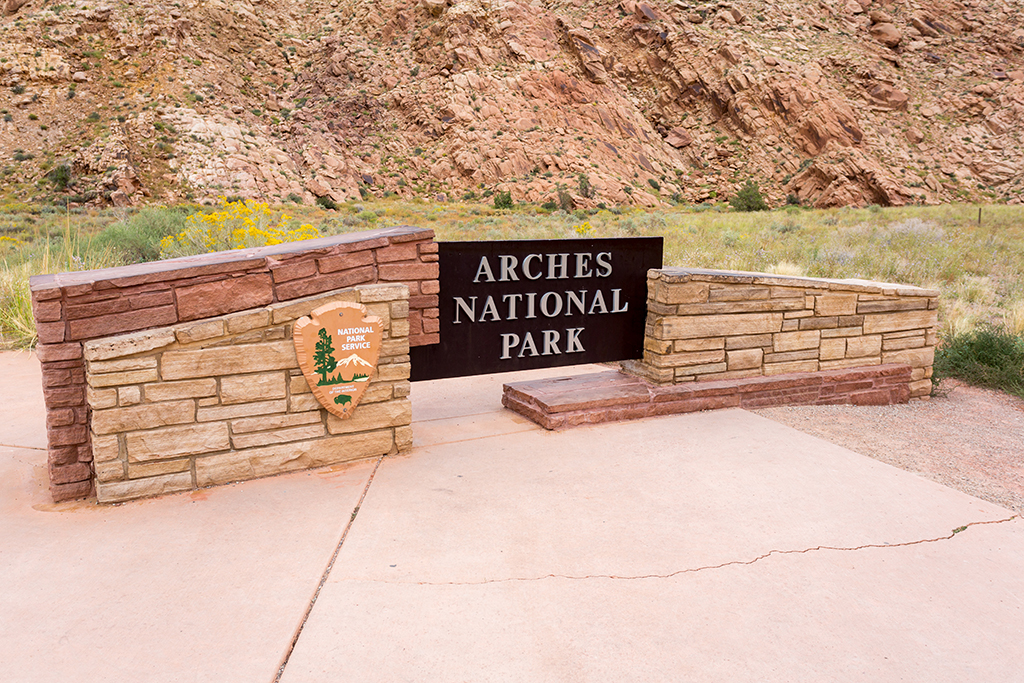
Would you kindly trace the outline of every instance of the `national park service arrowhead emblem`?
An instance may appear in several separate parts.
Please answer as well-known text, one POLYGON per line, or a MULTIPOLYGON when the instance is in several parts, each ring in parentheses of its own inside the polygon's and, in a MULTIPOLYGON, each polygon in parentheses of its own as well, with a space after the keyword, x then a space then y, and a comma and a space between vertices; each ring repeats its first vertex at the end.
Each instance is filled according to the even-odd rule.
POLYGON ((310 387, 320 403, 331 413, 342 418, 349 417, 364 394, 378 362, 383 334, 383 324, 380 318, 368 315, 364 306, 355 303, 337 302, 319 307, 295 323, 293 337, 299 364, 310 387))

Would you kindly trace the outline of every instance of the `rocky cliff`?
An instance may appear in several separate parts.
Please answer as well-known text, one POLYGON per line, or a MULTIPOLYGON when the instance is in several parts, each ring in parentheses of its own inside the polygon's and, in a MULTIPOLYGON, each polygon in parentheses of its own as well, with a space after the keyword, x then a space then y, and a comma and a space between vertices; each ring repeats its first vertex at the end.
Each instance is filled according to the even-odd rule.
POLYGON ((317 196, 337 201, 388 193, 448 200, 507 190, 516 200, 647 205, 728 197, 751 178, 774 204, 795 200, 819 206, 979 200, 1020 202, 1024 127, 1024 8, 1009 0, 832 0, 621 2, 602 0, 243 0, 1 1, 0 152, 4 193, 10 198, 121 204, 237 196, 312 202, 317 196))

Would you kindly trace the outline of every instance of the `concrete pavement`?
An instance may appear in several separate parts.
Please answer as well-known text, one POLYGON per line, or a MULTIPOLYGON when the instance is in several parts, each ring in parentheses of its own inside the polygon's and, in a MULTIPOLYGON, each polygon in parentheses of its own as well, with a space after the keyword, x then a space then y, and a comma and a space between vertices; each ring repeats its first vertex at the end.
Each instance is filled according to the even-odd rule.
POLYGON ((502 376, 418 383, 413 388, 415 447, 410 454, 376 463, 289 475, 110 507, 88 502, 54 505, 46 497, 38 371, 25 356, 0 355, 0 587, 0 668, 11 681, 275 681, 302 683, 318 681, 821 681, 1017 681, 1024 656, 1024 524, 1003 509, 738 409, 547 432, 500 407, 502 376), (329 572, 325 571, 350 520, 352 525, 329 572))

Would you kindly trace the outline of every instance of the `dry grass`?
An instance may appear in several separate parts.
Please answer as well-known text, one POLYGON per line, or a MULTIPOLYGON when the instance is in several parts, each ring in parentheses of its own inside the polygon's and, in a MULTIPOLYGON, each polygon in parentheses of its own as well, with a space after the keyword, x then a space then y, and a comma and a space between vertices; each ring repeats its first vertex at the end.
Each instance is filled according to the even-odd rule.
MULTIPOLYGON (((861 278, 934 287, 941 291, 941 319, 945 333, 965 332, 985 323, 1021 332, 1024 327, 1024 206, 986 206, 979 226, 977 205, 920 207, 808 210, 792 207, 769 212, 737 213, 720 206, 681 207, 659 210, 546 211, 532 204, 499 210, 488 204, 385 200, 345 204, 335 212, 312 206, 285 206, 295 223, 311 223, 325 235, 397 225, 413 225, 433 229, 439 240, 489 240, 648 236, 665 237, 665 265, 772 272, 834 278, 861 278)), ((151 208, 134 215, 122 210, 66 212, 11 205, 0 207, 0 234, 20 239, 25 245, 0 251, 1 320, 28 321, 22 293, 15 285, 31 273, 107 265, 118 261, 117 254, 140 251, 118 248, 118 227, 159 219, 161 210, 151 208), (114 227, 93 245, 91 238, 110 226, 114 227)), ((19 346, 31 343, 19 324, 0 321, 0 334, 19 346)))

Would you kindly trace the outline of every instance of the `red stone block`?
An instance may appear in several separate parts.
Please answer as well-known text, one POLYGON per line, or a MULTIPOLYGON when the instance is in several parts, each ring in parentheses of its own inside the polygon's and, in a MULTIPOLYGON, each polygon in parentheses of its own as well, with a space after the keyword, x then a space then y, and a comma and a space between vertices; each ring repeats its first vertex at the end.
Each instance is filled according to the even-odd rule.
POLYGON ((390 246, 382 249, 375 250, 377 263, 387 263, 399 261, 413 261, 417 260, 419 252, 416 243, 407 243, 390 246))
POLYGON ((345 271, 284 283, 276 287, 278 299, 284 301, 303 297, 324 292, 353 286, 359 284, 372 283, 376 281, 376 268, 371 266, 345 271))
POLYGON ((81 359, 83 354, 83 348, 81 343, 76 342, 61 344, 41 344, 37 346, 36 351, 37 356, 40 362, 45 363, 81 359))
POLYGON ((126 297, 119 298, 108 298, 97 302, 83 303, 69 302, 66 307, 66 317, 70 320, 76 320, 114 314, 124 312, 130 310, 130 304, 126 297))
POLYGON ((439 333, 430 333, 428 334, 417 335, 415 339, 410 336, 410 346, 416 346, 438 344, 440 341, 439 333))
POLYGON ((73 384, 71 371, 67 369, 54 368, 43 366, 42 379, 42 383, 44 387, 59 387, 73 384))
POLYGON ((421 254, 436 254, 439 250, 437 242, 430 241, 432 242, 423 242, 418 245, 420 255, 421 254))
POLYGON ((58 485, 51 483, 50 490, 51 496, 55 502, 59 502, 84 498, 91 496, 93 491, 93 483, 91 479, 63 485, 58 485))
POLYGON ((434 262, 439 262, 439 254, 424 254, 420 256, 420 260, 425 263, 434 262))
POLYGON ((851 393, 849 397, 850 401, 853 405, 863 406, 868 405, 889 405, 891 401, 890 391, 884 390, 874 390, 851 393))
POLYGON ((84 283, 86 284, 72 285, 63 287, 63 292, 64 296, 69 298, 78 296, 82 296, 94 292, 93 283, 84 283))
POLYGON ((47 287, 31 290, 31 294, 33 303, 62 298, 62 291, 60 287, 56 286, 47 286, 47 287))
POLYGON ((48 454, 48 462, 50 466, 56 466, 60 467, 77 463, 79 462, 78 454, 79 450, 77 446, 63 446, 65 447, 50 448, 48 454))
POLYGON ((288 262, 283 264, 271 266, 271 272, 275 283, 279 283, 286 282, 314 275, 317 271, 316 261, 311 258, 305 260, 288 262))
POLYGON ((62 320, 61 322, 41 323, 36 323, 36 331, 39 343, 44 344, 54 344, 63 342, 65 338, 65 324, 62 320))
POLYGON ((413 309, 414 310, 410 310, 408 319, 410 327, 410 337, 423 333, 422 320, 423 320, 421 312, 413 309))
POLYGON ((47 430, 48 445, 51 447, 70 446, 85 443, 87 436, 87 431, 84 425, 69 425, 71 426, 55 427, 47 430))
POLYGON ((422 321, 422 329, 424 333, 439 333, 439 320, 436 318, 424 318, 422 321))
POLYGON ((273 286, 270 274, 257 274, 229 278, 206 283, 179 287, 175 291, 179 321, 187 321, 208 318, 234 312, 267 305, 273 301, 273 286))
POLYGON ((33 313, 34 319, 38 322, 53 322, 61 320, 61 300, 50 300, 48 301, 39 301, 33 302, 33 313))
POLYGON ((424 318, 439 318, 439 308, 426 308, 421 311, 424 318))
POLYGON ((85 405, 85 387, 82 385, 69 385, 71 386, 46 388, 43 389, 44 399, 46 405, 48 409, 52 409, 62 407, 75 407, 85 405))
POLYGON ((439 274, 439 268, 437 263, 403 263, 401 264, 384 264, 379 267, 380 275, 381 280, 390 282, 406 280, 420 280, 437 279, 439 274))
POLYGON ((49 464, 50 481, 54 484, 67 484, 91 479, 92 474, 90 465, 86 463, 75 462, 65 465, 58 466, 53 463, 49 464))
POLYGON ((439 280, 424 280, 420 282, 420 294, 438 294, 440 291, 439 280))
POLYGON ((332 246, 326 252, 327 255, 333 255, 365 250, 373 250, 381 248, 385 248, 391 244, 388 239, 384 237, 345 243, 332 246))
POLYGON ((173 306, 156 307, 139 311, 128 311, 112 315, 76 320, 69 321, 70 338, 76 340, 85 340, 169 325, 177 322, 177 315, 173 306))
POLYGON ((351 269, 374 264, 374 253, 369 250, 362 250, 344 254, 317 259, 317 265, 320 273, 330 273, 338 271, 351 269))
POLYGON ((393 243, 421 241, 432 241, 434 238, 434 230, 425 230, 413 233, 409 233, 400 235, 393 235, 389 237, 390 241, 393 243))
POLYGON ((848 394, 858 391, 869 390, 875 387, 871 378, 859 381, 848 381, 837 383, 835 386, 836 393, 843 394, 848 394))
POLYGON ((127 288, 156 283, 167 283, 186 279, 193 280, 200 277, 244 272, 254 268, 265 268, 267 262, 264 257, 217 263, 204 263, 207 259, 223 257, 215 254, 207 254, 187 258, 187 266, 183 261, 178 268, 169 269, 173 264, 169 261, 160 261, 130 266, 124 270, 132 270, 138 273, 95 283, 96 289, 127 288))
POLYGON ((129 307, 133 310, 137 310, 172 304, 174 301, 174 295, 170 288, 158 291, 144 292, 128 297, 129 307))
POLYGON ((439 299, 438 295, 420 295, 416 296, 410 296, 409 301, 410 309, 419 309, 419 310, 438 307, 439 303, 439 299))

